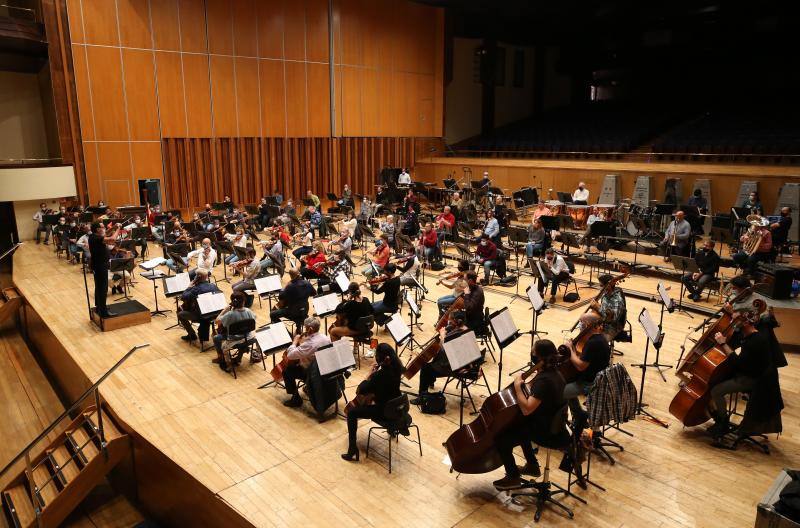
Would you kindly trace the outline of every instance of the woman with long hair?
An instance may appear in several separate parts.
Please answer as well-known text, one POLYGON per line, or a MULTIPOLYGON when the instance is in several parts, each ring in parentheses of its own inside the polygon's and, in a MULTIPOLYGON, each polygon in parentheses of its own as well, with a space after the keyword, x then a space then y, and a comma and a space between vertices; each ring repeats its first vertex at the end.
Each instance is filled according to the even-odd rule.
POLYGON ((356 444, 357 427, 359 419, 366 419, 383 418, 386 403, 400 396, 400 386, 401 376, 404 368, 394 348, 386 343, 381 343, 376 347, 375 356, 376 362, 367 378, 357 387, 357 395, 372 402, 356 406, 347 413, 348 441, 348 451, 340 456, 347 461, 359 461, 359 451, 356 444))

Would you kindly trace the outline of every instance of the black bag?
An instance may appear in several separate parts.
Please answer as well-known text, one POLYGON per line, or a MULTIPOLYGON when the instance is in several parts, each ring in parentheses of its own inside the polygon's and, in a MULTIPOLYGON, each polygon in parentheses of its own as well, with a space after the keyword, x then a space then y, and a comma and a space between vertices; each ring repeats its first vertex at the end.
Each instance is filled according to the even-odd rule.
POLYGON ((435 261, 430 263, 430 266, 431 270, 436 271, 440 271, 446 268, 442 261, 435 261))
POLYGON ((565 294, 563 300, 567 303, 573 303, 581 299, 580 298, 578 294, 579 293, 574 292, 570 292, 565 294))
POLYGON ((444 414, 446 410, 446 398, 442 392, 435 392, 420 395, 421 400, 420 409, 423 414, 444 414))

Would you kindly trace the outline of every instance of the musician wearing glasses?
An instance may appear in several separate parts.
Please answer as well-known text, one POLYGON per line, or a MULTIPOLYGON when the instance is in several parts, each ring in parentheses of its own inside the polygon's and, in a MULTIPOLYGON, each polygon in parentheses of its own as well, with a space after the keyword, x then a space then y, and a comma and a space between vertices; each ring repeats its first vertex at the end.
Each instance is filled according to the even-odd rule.
POLYGON ((320 325, 319 319, 315 317, 307 317, 303 323, 303 333, 295 336, 292 343, 287 350, 286 356, 290 363, 283 372, 283 379, 286 391, 290 398, 282 403, 288 407, 296 408, 302 406, 302 400, 298 392, 297 381, 305 379, 308 366, 314 361, 316 352, 320 348, 331 343, 328 337, 319 333, 320 325))
POLYGON ((198 269, 195 278, 187 289, 181 295, 182 306, 177 315, 179 322, 188 333, 180 338, 185 341, 194 341, 198 339, 198 332, 201 341, 207 341, 209 336, 210 321, 203 318, 197 303, 197 297, 202 294, 209 293, 219 293, 220 291, 215 284, 208 282, 208 272, 203 269, 198 269), (197 334, 192 326, 191 322, 200 322, 197 334))
POLYGON ((715 242, 709 238, 696 253, 695 258, 699 271, 685 274, 682 279, 689 293, 689 298, 694 301, 698 301, 704 288, 718 273, 721 259, 715 250, 715 242))

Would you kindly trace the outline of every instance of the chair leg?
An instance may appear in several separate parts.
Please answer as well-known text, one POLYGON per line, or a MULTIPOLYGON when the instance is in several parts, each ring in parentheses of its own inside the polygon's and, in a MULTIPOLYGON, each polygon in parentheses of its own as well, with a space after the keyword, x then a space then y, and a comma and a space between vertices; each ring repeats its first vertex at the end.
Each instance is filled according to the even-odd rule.
POLYGON ((391 441, 392 439, 391 435, 389 435, 387 430, 388 438, 388 456, 389 472, 391 475, 392 471, 392 445, 391 441))
POLYGON ((416 429, 417 437, 418 437, 418 441, 417 441, 420 453, 420 456, 422 456, 422 450, 420 433, 418 425, 414 424, 413 424, 409 427, 412 427, 416 429))

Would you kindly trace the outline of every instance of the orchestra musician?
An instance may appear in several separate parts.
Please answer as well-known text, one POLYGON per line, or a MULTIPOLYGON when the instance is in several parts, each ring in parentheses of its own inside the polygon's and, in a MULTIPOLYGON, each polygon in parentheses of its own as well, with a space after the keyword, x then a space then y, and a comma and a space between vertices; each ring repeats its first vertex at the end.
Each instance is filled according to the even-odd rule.
POLYGON ((206 270, 202 269, 198 269, 194 279, 190 285, 181 295, 182 306, 177 315, 178 321, 188 333, 180 338, 185 341, 194 341, 198 339, 198 333, 201 342, 207 341, 209 337, 210 320, 203 318, 197 303, 197 297, 202 294, 209 293, 219 293, 220 291, 218 287, 208 281, 208 274, 206 270), (199 322, 198 332, 196 333, 192 326, 191 322, 199 322))
POLYGON ((698 188, 693 191, 693 195, 689 199, 687 202, 687 205, 697 208, 701 214, 705 214, 707 211, 707 200, 703 197, 701 189, 698 188))
POLYGON ((403 200, 402 206, 400 210, 403 211, 407 211, 409 207, 413 207, 416 213, 419 209, 419 204, 417 198, 415 194, 411 188, 409 188, 407 193, 403 200))
POLYGON ((336 311, 336 320, 330 328, 328 332, 331 341, 337 341, 346 336, 351 336, 358 335, 357 323, 360 318, 372 315, 373 312, 372 305, 369 300, 363 297, 361 291, 359 284, 355 282, 351 282, 344 295, 348 299, 337 306, 336 311))
MULTIPOLYGON (((612 342, 618 334, 624 330, 627 316, 627 310, 626 301, 623 291, 618 287, 614 286, 610 291, 604 293, 599 300, 593 300, 588 308, 599 316, 602 322, 601 328, 607 342, 612 342)), ((602 274, 598 278, 601 287, 605 287, 614 277, 609 274, 602 274)))
POLYGON ((322 222, 322 216, 315 206, 309 206, 307 211, 309 220, 306 224, 308 229, 312 231, 319 228, 322 222))
MULTIPOLYGON (((375 268, 380 272, 386 266, 389 261, 391 251, 389 247, 388 240, 385 234, 381 234, 380 237, 375 240, 375 250, 373 250, 371 260, 375 268)), ((371 264, 370 266, 365 267, 362 274, 368 279, 373 279, 376 275, 371 264)))
POLYGON ((665 236, 660 245, 664 251, 664 261, 668 263, 670 254, 685 256, 689 256, 690 247, 690 243, 692 239, 692 231, 690 223, 685 220, 685 213, 679 210, 675 213, 675 217, 674 221, 670 223, 666 231, 665 236))
POLYGON ((306 226, 304 226, 304 231, 301 233, 295 234, 295 237, 301 237, 302 239, 301 245, 292 251, 292 253, 296 259, 300 259, 305 255, 313 251, 314 231, 306 226))
POLYGON ((772 244, 779 252, 787 242, 790 228, 792 224, 791 209, 790 207, 782 207, 780 211, 780 215, 777 221, 772 223, 770 227, 772 234, 772 244))
POLYGON ((385 221, 380 223, 380 227, 381 233, 385 234, 388 241, 389 247, 394 248, 396 243, 395 235, 396 233, 396 226, 394 220, 394 216, 390 214, 386 216, 385 221))
POLYGON ((583 245, 587 251, 590 249, 592 241, 591 234, 591 225, 598 221, 606 220, 599 213, 598 207, 592 207, 589 215, 586 222, 586 228, 583 235, 582 242, 583 245))
POLYGON ((310 190, 307 190, 306 194, 306 198, 312 202, 312 206, 316 209, 319 208, 321 203, 319 197, 310 190))
POLYGON ((417 254, 425 259, 425 261, 429 262, 435 259, 437 255, 438 243, 438 235, 434 229, 433 224, 429 222, 425 226, 424 230, 420 235, 417 247, 418 249, 417 254))
POLYGON ((451 199, 450 205, 455 208, 458 213, 460 213, 465 205, 464 201, 461 196, 459 192, 454 192, 451 199))
POLYGON ((353 209, 349 209, 346 214, 346 219, 341 220, 340 229, 340 233, 347 230, 350 235, 356 240, 360 240, 361 237, 358 228, 358 221, 355 215, 355 211, 353 209))
POLYGON ((481 179, 480 182, 479 188, 487 191, 491 184, 490 176, 488 171, 484 171, 481 179))
POLYGON ((274 267, 276 272, 282 277, 285 267, 284 261, 283 244, 280 237, 272 235, 270 239, 260 242, 260 244, 264 252, 259 262, 261 273, 265 273, 268 268, 274 267))
POLYGON ((504 197, 501 195, 497 195, 494 200, 493 212, 494 218, 496 218, 500 227, 507 227, 506 210, 504 203, 504 197))
POLYGON ((526 245, 526 257, 531 258, 536 254, 540 254, 544 251, 546 242, 546 234, 541 222, 538 218, 533 218, 527 229, 528 237, 528 241, 526 245))
MULTIPOLYGON (((377 347, 375 353, 376 362, 367 378, 358 385, 356 397, 363 396, 362 403, 350 409, 347 413, 348 441, 348 452, 341 455, 342 459, 349 461, 359 461, 359 453, 356 442, 358 422, 359 419, 376 419, 385 418, 384 410, 388 402, 400 396, 401 373, 405 370, 393 347, 387 343, 380 343, 377 347)), ((400 430, 401 434, 407 434, 407 430, 400 430)))
POLYGON ((700 298, 700 295, 706 284, 713 280, 719 270, 721 259, 715 250, 715 243, 710 237, 696 253, 695 260, 700 272, 687 273, 682 277, 682 281, 686 287, 690 299, 697 302, 700 298))
POLYGON ((451 275, 438 280, 436 284, 441 284, 448 288, 453 290, 452 294, 440 297, 437 301, 437 305, 440 318, 449 307, 459 296, 463 294, 466 287, 466 273, 470 268, 468 260, 459 260, 457 267, 457 272, 451 275))
POLYGON ((445 206, 442 213, 436 217, 435 222, 437 233, 438 244, 439 252, 441 252, 442 243, 446 235, 453 232, 456 220, 454 215, 453 215, 449 206, 445 206))
POLYGON ((563 397, 568 403, 576 433, 580 434, 585 426, 588 417, 578 398, 581 395, 587 395, 591 391, 596 374, 607 368, 611 359, 611 347, 601 324, 601 318, 590 311, 582 315, 580 319, 580 328, 592 327, 580 353, 577 350, 572 340, 568 339, 565 344, 570 350, 569 360, 578 372, 577 378, 565 385, 563 397))
POLYGON ((464 309, 466 316, 466 324, 468 328, 478 333, 484 330, 485 326, 484 317, 484 310, 485 298, 483 289, 477 282, 477 273, 472 270, 466 271, 466 284, 463 295, 464 303, 464 309))
POLYGON ((298 392, 297 381, 305 379, 308 366, 314 361, 316 352, 320 348, 331 343, 329 337, 319 333, 320 325, 319 319, 315 317, 307 317, 303 322, 303 333, 295 336, 291 345, 287 349, 286 354, 289 364, 283 372, 283 380, 286 391, 290 398, 282 403, 288 407, 296 408, 302 406, 302 400, 298 392))
POLYGON ((573 204, 578 205, 588 205, 589 195, 589 191, 586 187, 585 182, 579 182, 577 189, 574 190, 572 194, 572 200, 573 204))
POLYGON ((416 236, 419 232, 420 226, 417 212, 413 205, 409 205, 406 210, 405 222, 402 229, 402 233, 407 236, 412 237, 416 236))
POLYGON ((342 196, 340 198, 337 203, 340 207, 344 206, 352 208, 354 207, 354 202, 352 192, 348 184, 345 184, 342 192, 342 196))
POLYGON ((395 262, 400 273, 400 281, 402 286, 414 286, 416 279, 420 263, 413 246, 406 246, 406 255, 398 257, 395 262))
MULTIPOLYGON (((232 285, 233 292, 241 292, 244 294, 245 290, 256 290, 254 281, 259 276, 261 269, 260 262, 256 258, 256 250, 252 247, 248 247, 246 251, 246 256, 243 262, 237 263, 237 266, 241 265, 244 269, 242 273, 242 280, 237 282, 232 285)), ((248 308, 253 304, 254 297, 247 294, 247 301, 246 305, 248 308)))
POLYGON ((540 338, 534 345, 531 352, 531 358, 537 358, 542 364, 542 368, 534 377, 529 386, 523 387, 526 383, 521 374, 516 375, 513 384, 515 395, 524 419, 519 425, 508 428, 496 437, 496 446, 505 468, 505 476, 493 483, 496 489, 503 491, 519 487, 522 483, 521 474, 530 475, 536 477, 540 476, 541 471, 531 443, 550 436, 550 430, 555 417, 562 407, 565 381, 558 368, 558 352, 552 341, 540 338), (513 452, 514 446, 521 446, 527 464, 521 468, 517 466, 513 452))
POLYGON ((342 227, 338 238, 332 241, 329 246, 329 251, 340 256, 350 256, 353 243, 350 230, 346 227, 342 227))
MULTIPOLYGON (((245 306, 246 300, 246 295, 242 292, 234 291, 230 297, 230 305, 225 308, 220 312, 215 321, 217 332, 212 339, 217 353, 217 357, 212 359, 212 363, 217 363, 222 370, 227 372, 230 370, 224 358, 222 346, 227 336, 225 330, 229 328, 233 324, 248 320, 256 320, 256 315, 250 309, 245 306)), ((255 351, 251 353, 250 362, 254 363, 261 360, 260 352, 256 353, 255 351)), ((254 338, 254 332, 252 332, 246 337, 250 339, 254 338)))
MULTIPOLYGON (((229 233, 224 235, 224 238, 228 241, 232 243, 233 247, 246 248, 249 242, 249 237, 245 232, 243 226, 237 226, 235 233, 229 233)), ((234 252, 225 259, 225 263, 229 265, 236 263, 239 259, 238 255, 234 252)))
POLYGON ((758 217, 750 219, 750 228, 739 238, 742 244, 739 251, 732 257, 737 266, 750 275, 754 274, 757 268, 758 263, 769 259, 771 254, 773 245, 772 240, 772 234, 769 228, 767 219, 763 217, 758 217), (752 254, 748 254, 743 248, 749 243, 755 243, 755 239, 759 237, 761 238, 752 254))
POLYGON ((270 313, 270 318, 272 323, 277 323, 283 318, 293 321, 295 324, 296 333, 300 333, 303 319, 307 316, 309 308, 308 299, 314 295, 315 291, 312 285, 306 279, 301 276, 299 271, 295 268, 290 268, 288 272, 290 280, 287 284, 280 292, 278 296, 278 306, 272 309, 270 313))
POLYGON ((96 313, 103 318, 113 317, 116 314, 108 310, 106 304, 108 289, 109 262, 110 258, 109 249, 108 245, 114 243, 119 232, 119 228, 112 236, 106 236, 106 228, 102 222, 96 222, 92 224, 92 234, 88 239, 91 267, 93 273, 95 286, 94 296, 96 313))
MULTIPOLYGON (((483 230, 483 235, 487 235, 490 240, 497 246, 499 246, 501 237, 500 230, 500 225, 498 221, 494 216, 494 212, 491 210, 486 211, 486 223, 483 230)), ((473 241, 477 243, 480 242, 480 237, 476 237, 473 241)))
POLYGON ((762 210, 762 206, 757 191, 751 191, 748 196, 743 202, 741 207, 749 210, 751 214, 761 215, 762 210))
POLYGON ((325 253, 323 242, 315 242, 310 253, 301 258, 301 267, 300 271, 301 275, 307 279, 317 279, 321 282, 318 283, 319 287, 323 281, 327 283, 327 277, 325 274, 325 269, 327 265, 327 257, 325 253))
POLYGON ((225 209, 228 213, 232 213, 234 210, 235 206, 230 197, 231 196, 225 195, 222 204, 225 209))
POLYGON ((411 177, 406 168, 403 168, 401 172, 398 176, 398 182, 397 180, 398 185, 406 185, 410 186, 412 184, 412 180, 411 177))
POLYGON ((52 213, 52 210, 48 208, 46 203, 40 203, 40 209, 34 213, 33 220, 37 222, 36 239, 36 244, 40 244, 40 233, 45 232, 44 243, 45 245, 49 245, 49 241, 51 233, 51 225, 44 223, 44 216, 52 213))
POLYGON ((259 225, 263 228, 267 227, 270 223, 271 218, 270 213, 270 207, 267 201, 266 197, 262 197, 258 206, 259 218, 258 217, 259 225))
POLYGON ((396 268, 394 263, 390 262, 385 265, 382 271, 382 275, 378 278, 372 279, 370 282, 371 291, 378 294, 383 293, 385 298, 372 304, 373 311, 376 316, 375 320, 378 325, 384 325, 388 320, 385 314, 392 314, 398 311, 400 302, 400 278, 395 276, 396 268))
POLYGON ((542 270, 545 274, 544 280, 540 277, 538 288, 540 295, 544 296, 544 292, 548 284, 550 284, 550 296, 548 302, 554 303, 558 285, 569 280, 570 274, 569 268, 565 260, 561 255, 556 253, 553 248, 548 248, 545 252, 545 259, 541 262, 542 266, 542 270))

